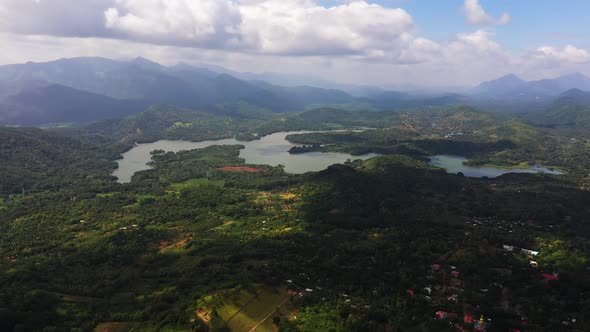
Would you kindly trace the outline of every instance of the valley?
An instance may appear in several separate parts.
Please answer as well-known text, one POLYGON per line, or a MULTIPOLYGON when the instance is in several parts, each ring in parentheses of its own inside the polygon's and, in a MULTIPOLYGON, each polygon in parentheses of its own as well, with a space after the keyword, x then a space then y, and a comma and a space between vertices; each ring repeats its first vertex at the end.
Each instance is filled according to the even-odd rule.
POLYGON ((570 90, 587 81, 579 75, 529 82, 511 76, 483 84, 465 94, 415 94, 366 88, 365 96, 328 88, 283 86, 248 80, 238 73, 216 72, 188 65, 162 66, 145 59, 122 61, 94 58, 80 58, 0 67, 0 80, 6 87, 0 110, 0 131, 0 331, 265 331, 296 332, 319 331, 473 331, 478 323, 490 331, 588 330, 590 322, 589 291, 590 141, 585 129, 589 103, 583 90, 570 90), (545 96, 531 103, 528 92, 545 96), (73 67, 80 75, 68 75, 73 67))
POLYGON ((2 202, 0 206, 1 304, 4 325, 33 330, 49 327, 131 331, 266 331, 455 330, 467 316, 492 318, 494 330, 549 327, 562 328, 562 321, 575 319, 578 329, 586 326, 587 240, 590 235, 586 166, 584 141, 573 141, 559 130, 536 127, 466 107, 425 108, 408 111, 361 112, 326 108, 271 117, 214 115, 172 107, 155 107, 132 117, 76 126, 44 129, 2 127, 3 142, 15 142, 16 136, 23 149, 0 142, 3 159, 2 202), (467 155, 468 164, 519 167, 523 163, 559 169, 563 174, 506 174, 492 178, 465 178, 428 164, 428 157, 439 154, 467 155), (439 312, 461 315, 452 325, 436 318, 439 312), (504 245, 535 250, 536 256, 505 250, 504 245), (314 153, 288 153, 293 146, 313 147, 314 153), (118 170, 127 178, 112 176, 122 155, 118 170), (301 158, 312 158, 311 167, 301 158))
POLYGON ((589 1, 479 0, 431 1, 337 0, 0 0, 0 313, 0 332, 590 332, 590 78, 589 1))

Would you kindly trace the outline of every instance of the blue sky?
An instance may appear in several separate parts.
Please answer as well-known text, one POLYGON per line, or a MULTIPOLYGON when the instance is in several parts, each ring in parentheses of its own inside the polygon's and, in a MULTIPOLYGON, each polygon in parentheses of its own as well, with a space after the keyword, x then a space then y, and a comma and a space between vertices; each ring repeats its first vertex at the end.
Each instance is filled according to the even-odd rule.
POLYGON ((399 88, 420 86, 439 87, 469 86, 513 72, 526 79, 543 79, 576 72, 590 73, 590 0, 75 0, 0 0, 0 64, 51 60, 64 57, 99 56, 114 58, 131 58, 142 56, 166 64, 180 62, 215 64, 239 71, 274 72, 314 76, 346 83, 377 85, 399 88))
MULTIPOLYGON (((558 46, 564 46, 568 44, 575 44, 576 46, 590 48, 590 0, 480 0, 480 3, 491 16, 497 17, 506 12, 511 15, 512 21, 508 25, 490 28, 494 32, 497 41, 505 47, 514 51, 532 48, 547 44, 558 46)), ((458 33, 477 29, 466 22, 462 8, 464 0, 378 0, 369 2, 392 8, 402 8, 412 15, 419 33, 425 37, 437 40, 449 39, 458 33)), ((327 7, 339 5, 340 1, 328 0, 322 0, 322 4, 327 7)))

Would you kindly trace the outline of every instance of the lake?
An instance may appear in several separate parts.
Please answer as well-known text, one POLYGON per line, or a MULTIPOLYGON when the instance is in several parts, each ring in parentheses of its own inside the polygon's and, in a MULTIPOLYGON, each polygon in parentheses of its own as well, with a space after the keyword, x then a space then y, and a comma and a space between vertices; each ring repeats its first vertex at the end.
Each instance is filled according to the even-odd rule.
POLYGON ((485 177, 493 178, 508 173, 543 173, 559 175, 563 173, 553 170, 537 165, 531 166, 527 169, 495 168, 497 167, 486 167, 468 166, 463 163, 467 161, 467 158, 459 156, 442 155, 431 156, 429 164, 435 166, 445 169, 448 173, 456 174, 462 172, 465 176, 478 178, 485 177))
POLYGON ((349 154, 313 152, 301 154, 290 154, 288 150, 297 145, 286 140, 286 135, 308 133, 309 131, 299 131, 297 132, 280 132, 265 136, 256 141, 244 142, 233 139, 227 139, 204 141, 199 142, 162 140, 153 143, 139 144, 122 155, 123 159, 117 161, 119 167, 112 174, 117 177, 119 183, 127 183, 131 181, 131 177, 138 171, 150 169, 147 163, 151 161, 151 152, 155 150, 161 150, 175 152, 203 148, 213 145, 243 145, 246 147, 241 150, 239 156, 245 160, 247 164, 262 164, 274 166, 284 165, 287 173, 300 174, 312 171, 321 171, 334 164, 343 163, 347 160, 363 159, 365 160, 379 155, 376 154, 368 154, 360 156, 353 156, 349 154))

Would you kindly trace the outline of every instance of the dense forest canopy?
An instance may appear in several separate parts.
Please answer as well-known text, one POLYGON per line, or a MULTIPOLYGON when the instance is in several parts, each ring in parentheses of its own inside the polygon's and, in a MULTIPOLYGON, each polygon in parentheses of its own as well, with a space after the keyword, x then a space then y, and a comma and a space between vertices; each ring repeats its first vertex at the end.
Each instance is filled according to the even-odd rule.
POLYGON ((106 120, 86 125, 48 128, 0 127, 0 329, 8 331, 74 330, 169 331, 247 331, 254 327, 262 331, 469 331, 482 315, 490 331, 589 330, 590 307, 588 174, 590 170, 587 140, 563 128, 538 127, 506 116, 487 113, 466 106, 417 108, 412 110, 368 112, 325 108, 290 114, 277 114, 243 104, 198 111, 161 105, 129 118, 106 120), (153 151, 152 169, 136 173, 130 183, 121 184, 111 175, 121 154, 137 143, 167 139, 200 140, 232 137, 251 141, 276 131, 312 130, 317 132, 287 137, 301 147, 292 153, 320 152, 378 153, 382 155, 365 161, 351 160, 320 172, 297 175, 286 173, 282 167, 246 164, 239 156, 242 145, 218 146, 179 152, 153 151), (466 155, 472 165, 523 167, 533 163, 560 169, 565 174, 508 174, 495 178, 476 179, 448 173, 427 163, 427 157, 436 154, 466 155))

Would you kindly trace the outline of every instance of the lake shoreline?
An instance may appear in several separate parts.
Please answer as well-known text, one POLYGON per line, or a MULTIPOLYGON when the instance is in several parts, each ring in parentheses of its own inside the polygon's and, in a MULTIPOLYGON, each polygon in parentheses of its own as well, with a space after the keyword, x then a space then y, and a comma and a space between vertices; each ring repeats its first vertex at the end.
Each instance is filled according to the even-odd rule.
POLYGON ((245 160, 246 164, 254 164, 275 166, 284 165, 286 173, 299 174, 323 170, 331 165, 343 163, 349 160, 368 159, 379 155, 377 154, 368 154, 357 156, 345 153, 329 152, 314 152, 299 154, 290 154, 289 150, 297 145, 288 141, 286 137, 292 134, 304 134, 314 131, 301 131, 277 132, 261 137, 257 140, 251 141, 240 141, 235 138, 231 138, 194 142, 183 140, 160 140, 150 143, 140 143, 121 155, 122 159, 117 160, 118 167, 112 174, 117 178, 119 183, 128 183, 136 172, 151 169, 149 163, 152 159, 151 152, 155 150, 163 150, 169 152, 177 152, 185 150, 201 149, 214 145, 243 145, 239 157, 245 160))
POLYGON ((449 155, 437 155, 427 157, 430 165, 445 169, 447 173, 454 174, 462 173, 465 177, 481 178, 485 177, 490 178, 494 178, 506 174, 537 174, 541 173, 555 175, 561 175, 565 174, 557 170, 539 165, 528 165, 528 167, 521 167, 525 165, 512 166, 478 165, 470 165, 466 163, 468 160, 465 156, 449 155))

